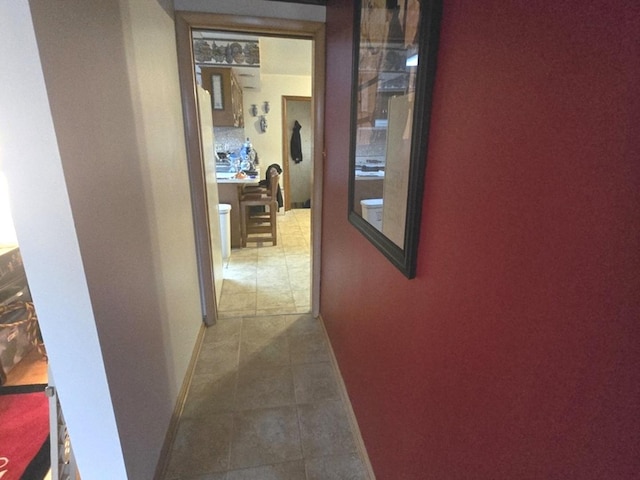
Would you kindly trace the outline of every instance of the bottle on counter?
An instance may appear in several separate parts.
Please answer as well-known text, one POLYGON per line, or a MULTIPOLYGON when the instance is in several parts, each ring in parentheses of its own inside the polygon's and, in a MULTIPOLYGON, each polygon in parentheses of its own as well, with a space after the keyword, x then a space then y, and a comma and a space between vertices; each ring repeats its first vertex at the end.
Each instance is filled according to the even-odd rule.
POLYGON ((251 140, 247 137, 242 149, 243 153, 243 158, 246 158, 250 165, 249 168, 252 170, 257 162, 257 156, 255 151, 252 146, 251 140))

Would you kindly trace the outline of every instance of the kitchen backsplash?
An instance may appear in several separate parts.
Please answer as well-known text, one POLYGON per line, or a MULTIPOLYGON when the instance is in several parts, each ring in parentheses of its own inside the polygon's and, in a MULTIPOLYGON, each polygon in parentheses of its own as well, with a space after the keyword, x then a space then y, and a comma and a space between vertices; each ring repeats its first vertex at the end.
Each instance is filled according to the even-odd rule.
POLYGON ((244 135, 244 128, 226 127, 214 127, 214 136, 216 147, 216 151, 229 151, 231 152, 239 150, 242 146, 246 139, 244 135))

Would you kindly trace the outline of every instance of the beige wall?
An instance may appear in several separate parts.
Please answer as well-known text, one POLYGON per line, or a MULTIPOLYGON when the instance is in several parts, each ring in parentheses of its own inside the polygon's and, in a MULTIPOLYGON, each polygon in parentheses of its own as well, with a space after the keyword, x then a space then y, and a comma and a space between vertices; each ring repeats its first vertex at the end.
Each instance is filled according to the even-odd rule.
MULTIPOLYGON (((151 479, 201 322, 201 317, 176 58, 174 26, 169 7, 153 0, 85 2, 80 0, 56 4, 33 0, 31 4, 38 44, 80 249, 129 478, 151 479)), ((88 467, 80 455, 78 459, 83 477, 88 467)), ((68 372, 56 372, 57 379, 68 372)), ((69 425, 73 441, 74 425, 69 425)))
POLYGON ((257 92, 245 90, 243 96, 245 123, 245 135, 251 139, 253 146, 259 154, 260 166, 264 168, 273 163, 282 164, 283 139, 282 128, 282 110, 281 99, 282 95, 303 96, 311 96, 312 80, 310 76, 280 75, 262 74, 261 79, 261 90, 257 92), (270 112, 266 115, 268 126, 266 133, 261 133, 259 126, 259 115, 253 118, 249 112, 250 104, 256 104, 260 109, 265 100, 270 102, 270 112))

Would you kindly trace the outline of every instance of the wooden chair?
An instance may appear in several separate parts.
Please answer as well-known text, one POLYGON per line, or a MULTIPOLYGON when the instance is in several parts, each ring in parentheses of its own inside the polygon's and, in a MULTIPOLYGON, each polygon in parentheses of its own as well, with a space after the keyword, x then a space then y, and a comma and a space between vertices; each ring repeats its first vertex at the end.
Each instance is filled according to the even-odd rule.
POLYGON ((248 242, 257 242, 268 241, 272 242, 273 246, 277 246, 277 213, 278 209, 277 194, 279 179, 279 175, 277 170, 273 168, 269 170, 269 184, 265 187, 252 187, 244 190, 240 200, 241 228, 242 246, 246 247, 248 242), (264 207, 265 211, 252 211, 252 207, 264 207))

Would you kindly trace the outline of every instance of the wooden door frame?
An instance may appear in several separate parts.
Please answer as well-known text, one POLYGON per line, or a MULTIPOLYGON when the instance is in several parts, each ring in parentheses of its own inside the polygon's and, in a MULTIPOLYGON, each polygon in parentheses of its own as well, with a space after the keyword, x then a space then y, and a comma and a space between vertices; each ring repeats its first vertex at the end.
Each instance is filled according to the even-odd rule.
POLYGON ((313 40, 312 105, 314 154, 311 229, 312 252, 311 257, 311 293, 312 315, 319 316, 320 250, 322 207, 322 189, 324 148, 325 58, 325 23, 318 22, 272 18, 176 11, 175 15, 178 64, 187 150, 187 156, 194 221, 196 255, 197 257, 203 319, 207 325, 215 323, 217 316, 217 307, 215 298, 206 204, 205 175, 203 169, 195 86, 196 82, 193 64, 193 48, 191 33, 193 29, 212 29, 223 31, 287 37, 313 40))
MULTIPOLYGON (((284 204, 285 212, 291 209, 290 180, 290 170, 289 166, 290 156, 290 133, 287 129, 288 126, 286 106, 288 101, 296 101, 301 102, 305 101, 310 103, 313 111, 312 96, 283 95, 281 100, 282 104, 282 116, 281 120, 282 124, 282 142, 283 146, 282 153, 282 163, 284 182, 284 204)), ((314 155, 315 153, 315 143, 314 145, 314 155)), ((313 121, 313 112, 312 114, 312 123, 313 121)), ((314 206, 312 201, 312 207, 314 206)))

